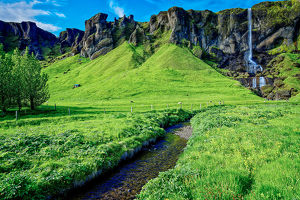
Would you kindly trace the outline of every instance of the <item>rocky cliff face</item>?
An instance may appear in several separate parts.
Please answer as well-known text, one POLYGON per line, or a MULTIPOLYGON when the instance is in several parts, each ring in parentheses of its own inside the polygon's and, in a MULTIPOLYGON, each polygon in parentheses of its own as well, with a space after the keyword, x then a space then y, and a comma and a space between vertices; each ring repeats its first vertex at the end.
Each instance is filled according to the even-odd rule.
MULTIPOLYGON (((132 15, 128 18, 124 17, 113 22, 106 22, 107 15, 102 13, 98 14, 86 21, 86 28, 84 36, 80 46, 81 55, 87 57, 94 58, 113 49, 121 38, 125 38, 136 45, 151 39, 151 35, 153 35, 157 32, 170 32, 171 34, 169 41, 176 44, 186 44, 191 47, 195 46, 199 46, 207 52, 217 56, 220 60, 221 65, 232 70, 238 61, 232 59, 232 57, 238 57, 242 58, 244 54, 248 49, 248 28, 247 9, 231 9, 222 11, 215 13, 207 10, 203 11, 185 10, 174 6, 167 11, 152 16, 147 26, 142 27, 141 24, 134 21, 132 15)), ((295 38, 299 35, 300 19, 300 7, 293 6, 291 1, 286 2, 265 2, 258 4, 253 7, 253 40, 254 52, 259 53, 263 53, 283 43, 287 45, 293 45, 295 38)))
POLYGON ((30 52, 34 52, 37 58, 42 59, 43 57, 42 52, 42 48, 45 47, 52 48, 56 44, 57 40, 56 36, 52 34, 37 27, 35 23, 31 22, 24 22, 20 23, 6 22, 0 21, 0 42, 4 44, 5 50, 13 50, 14 48, 18 48, 22 50, 28 47, 30 52))
MULTIPOLYGON (((221 65, 232 67, 229 61, 233 61, 232 56, 242 56, 248 49, 248 28, 247 9, 230 9, 214 13, 210 11, 196 11, 192 10, 186 11, 181 8, 173 7, 166 12, 162 12, 156 16, 151 16, 149 33, 152 34, 159 29, 166 31, 171 31, 170 42, 177 44, 188 42, 190 46, 200 45, 206 51, 214 54, 222 60, 221 65)), ((253 7, 253 44, 255 53, 264 53, 283 43, 287 45, 293 45, 299 33, 300 13, 300 7, 296 4, 292 9, 292 2, 266 2, 258 4, 253 7)))
POLYGON ((60 44, 61 53, 66 53, 67 50, 68 52, 68 47, 75 48, 77 48, 84 35, 84 31, 79 30, 74 28, 67 28, 66 31, 61 32, 58 39, 58 43, 60 44))
POLYGON ((15 22, 5 22, 0 20, 0 43, 4 44, 4 48, 6 51, 10 51, 16 48, 23 50, 28 47, 30 52, 32 52, 36 55, 37 59, 43 60, 46 53, 47 51, 49 55, 46 55, 52 58, 59 54, 63 54, 67 52, 69 48, 78 48, 78 45, 83 38, 84 32, 80 30, 76 29, 69 29, 69 28, 65 31, 61 32, 58 38, 50 32, 45 31, 37 26, 35 23, 31 22, 13 23, 15 22), (55 52, 57 48, 61 52, 55 52))
POLYGON ((85 22, 85 32, 82 40, 79 44, 77 49, 73 49, 74 52, 80 52, 81 56, 88 57, 94 59, 101 55, 105 54, 112 50, 119 42, 121 40, 129 40, 131 34, 135 31, 136 27, 136 23, 134 20, 132 15, 127 18, 126 16, 117 20, 116 18, 114 22, 107 22, 106 20, 108 16, 107 14, 99 13, 90 19, 85 22))

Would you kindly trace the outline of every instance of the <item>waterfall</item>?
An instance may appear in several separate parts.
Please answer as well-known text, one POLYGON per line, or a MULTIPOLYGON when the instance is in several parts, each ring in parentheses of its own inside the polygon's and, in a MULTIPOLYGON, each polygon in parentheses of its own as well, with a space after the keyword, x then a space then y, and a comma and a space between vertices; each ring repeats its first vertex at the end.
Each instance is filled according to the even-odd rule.
POLYGON ((248 8, 248 46, 249 48, 247 60, 248 66, 248 72, 254 74, 255 74, 259 71, 263 71, 263 68, 254 61, 253 60, 253 54, 252 37, 252 9, 250 8, 248 8))
POLYGON ((257 84, 256 77, 253 77, 252 82, 252 88, 257 88, 257 84))
POLYGON ((260 88, 266 85, 266 81, 265 77, 260 77, 259 80, 259 86, 260 88))
MULTIPOLYGON (((248 45, 249 49, 247 53, 246 52, 245 57, 247 64, 247 69, 248 73, 254 75, 258 72, 262 72, 263 70, 262 66, 258 65, 253 59, 253 54, 252 35, 252 9, 250 8, 248 8, 248 45)), ((252 88, 256 88, 260 89, 262 87, 266 85, 266 79, 263 77, 258 77, 254 76, 252 80, 252 88)))

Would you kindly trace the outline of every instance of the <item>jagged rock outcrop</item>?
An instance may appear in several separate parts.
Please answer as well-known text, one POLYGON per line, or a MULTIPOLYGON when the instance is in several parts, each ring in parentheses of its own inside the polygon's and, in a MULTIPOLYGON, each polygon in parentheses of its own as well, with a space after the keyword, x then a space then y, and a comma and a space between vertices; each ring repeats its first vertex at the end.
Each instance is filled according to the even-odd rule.
POLYGON ((7 51, 13 50, 14 48, 18 48, 22 50, 28 47, 30 52, 34 52, 34 53, 38 59, 43 59, 42 48, 52 48, 56 44, 57 40, 56 36, 49 32, 45 31, 38 27, 35 23, 31 22, 13 23, 15 22, 5 22, 0 20, 0 42, 4 44, 4 49, 7 51))
MULTIPOLYGON (((149 23, 150 29, 149 31, 151 35, 158 30, 165 31, 171 31, 170 42, 177 44, 187 42, 193 45, 199 45, 206 51, 210 53, 216 53, 216 49, 220 50, 216 55, 221 59, 220 64, 223 66, 227 66, 232 69, 237 61, 234 61, 231 65, 232 57, 240 57, 240 63, 242 63, 243 55, 248 49, 248 26, 247 9, 229 9, 214 13, 210 11, 196 11, 192 10, 186 11, 181 8, 174 7, 165 12, 161 12, 157 15, 152 16, 149 23)), ((293 5, 291 1, 285 2, 265 2, 258 4, 253 7, 253 45, 255 53, 261 53, 271 49, 283 43, 287 45, 292 45, 299 34, 300 22, 300 7, 293 5)))
POLYGON ((85 33, 82 40, 79 45, 81 48, 81 56, 88 57, 91 59, 94 59, 101 55, 105 54, 112 50, 117 43, 123 38, 125 40, 129 40, 130 36, 135 29, 136 24, 132 15, 130 15, 127 19, 126 15, 118 20, 116 18, 114 22, 107 22, 106 20, 108 16, 107 14, 99 13, 90 19, 85 22, 85 33))
POLYGON ((61 32, 59 36, 58 41, 60 45, 61 53, 66 53, 68 47, 76 49, 78 45, 82 39, 84 35, 84 31, 79 30, 79 29, 72 28, 67 28, 66 31, 61 32))
POLYGON ((113 48, 113 43, 112 28, 111 24, 106 21, 106 20, 108 16, 107 14, 99 13, 90 19, 85 22, 85 33, 81 43, 82 44, 81 55, 85 57, 89 57, 93 59, 112 50, 113 48))
POLYGON ((132 34, 130 35, 129 42, 130 43, 134 44, 136 47, 138 44, 142 44, 145 40, 149 39, 146 35, 144 29, 138 25, 137 24, 136 28, 132 34))

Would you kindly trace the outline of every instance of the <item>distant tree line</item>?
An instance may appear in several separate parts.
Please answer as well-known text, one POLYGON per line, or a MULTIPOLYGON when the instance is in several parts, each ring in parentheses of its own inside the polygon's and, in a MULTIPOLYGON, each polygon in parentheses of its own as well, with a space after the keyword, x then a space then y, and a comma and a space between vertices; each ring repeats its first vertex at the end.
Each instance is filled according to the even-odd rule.
POLYGON ((0 43, 0 109, 3 113, 7 112, 8 108, 18 107, 20 111, 24 106, 29 106, 33 110, 38 106, 47 101, 50 97, 47 84, 48 78, 47 74, 41 73, 41 66, 38 60, 34 56, 33 54, 30 54, 28 48, 27 48, 23 54, 16 48, 13 53, 5 53, 3 49, 3 45, 0 43))

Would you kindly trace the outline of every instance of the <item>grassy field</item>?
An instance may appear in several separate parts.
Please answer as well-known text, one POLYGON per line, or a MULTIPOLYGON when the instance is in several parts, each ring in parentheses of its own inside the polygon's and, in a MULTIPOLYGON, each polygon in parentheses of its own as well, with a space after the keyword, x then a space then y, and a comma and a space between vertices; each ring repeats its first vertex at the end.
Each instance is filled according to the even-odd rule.
POLYGON ((143 47, 134 47, 127 43, 123 44, 107 54, 92 61, 76 56, 57 62, 45 69, 45 72, 49 74, 50 78, 49 82, 51 98, 49 104, 54 105, 55 103, 62 106, 81 106, 85 107, 92 106, 109 109, 115 111, 129 111, 132 105, 138 110, 143 111, 149 111, 151 105, 161 109, 166 108, 167 104, 175 106, 178 102, 183 102, 183 104, 195 104, 198 108, 200 103, 205 104, 209 101, 216 103, 223 101, 229 103, 241 103, 262 102, 262 99, 240 85, 238 81, 232 80, 220 74, 208 65, 193 55, 188 49, 179 47, 171 44, 165 44, 160 48, 149 58, 143 61, 143 47), (73 84, 81 84, 82 86, 72 90, 73 84), (131 101, 135 101, 131 106, 131 101))
POLYGON ((156 113, 132 114, 112 113, 102 114, 90 114, 88 113, 69 116, 59 115, 55 117, 46 115, 33 118, 27 117, 16 122, 11 120, 0 121, 0 199, 45 199, 47 196, 59 193, 64 189, 72 188, 75 182, 80 183, 86 179, 89 175, 94 174, 99 170, 104 171, 117 165, 125 152, 132 152, 146 141, 164 134, 164 130, 161 128, 186 120, 191 116, 190 113, 179 110, 168 110, 168 111, 156 113))
MULTIPOLYGON (((20 112, 16 122, 13 108, 6 116, 0 118, 0 199, 42 199, 48 196, 72 187, 74 182, 80 183, 85 180, 87 176, 101 170, 107 170, 117 165, 125 152, 131 152, 150 138, 161 136, 164 132, 162 128, 185 120, 191 117, 190 109, 199 110, 201 105, 202 113, 193 120, 195 131, 194 136, 189 143, 189 147, 174 171, 167 172, 168 176, 180 176, 182 172, 176 172, 184 165, 187 173, 195 173, 188 167, 204 167, 196 160, 190 162, 184 158, 189 155, 198 156, 202 139, 197 137, 203 131, 209 131, 197 127, 203 126, 197 122, 202 118, 207 121, 212 131, 217 130, 221 138, 221 131, 225 129, 226 137, 231 135, 230 131, 238 133, 242 132, 244 120, 249 129, 249 137, 261 126, 260 135, 264 134, 269 126, 262 123, 272 123, 268 113, 277 113, 276 107, 278 102, 266 102, 242 86, 238 82, 220 74, 204 62, 193 55, 189 49, 170 44, 164 44, 151 55, 146 54, 143 46, 135 47, 125 42, 111 52, 92 61, 77 55, 56 62, 44 69, 49 76, 50 100, 34 112, 25 109, 20 112), (259 121, 260 117, 254 113, 262 113, 259 109, 266 110, 266 119, 259 121), (214 108, 208 108, 220 103, 225 103, 226 107, 214 108), (73 84, 81 84, 81 87, 73 89, 73 84), (246 105, 234 107, 227 107, 229 105, 246 105), (258 127, 250 127, 254 121, 258 127), (248 104, 258 104, 248 108, 248 104), (213 129, 217 124, 219 129, 213 129), (185 111, 180 110, 181 106, 185 111)), ((279 123, 282 115, 292 117, 300 112, 294 105, 282 106, 278 103, 279 123)), ((193 188, 187 188, 185 184, 178 194, 183 195, 194 195, 193 188)), ((147 191, 151 191, 152 186, 146 186, 150 189, 144 191, 140 198, 152 198, 147 191)), ((203 153, 219 149, 212 145, 204 148, 211 148, 203 153)), ((177 191, 178 182, 174 181, 173 190, 177 191)), ((293 98, 295 105, 299 100, 298 96, 293 98)), ((169 195, 168 191, 162 191, 160 195, 169 195)), ((192 187, 200 181, 195 179, 195 183, 191 182, 192 187)), ((289 125, 295 129, 299 133, 299 127, 289 125)), ((209 166, 213 169, 213 161, 211 161, 209 166)), ((237 194, 234 190, 228 187, 232 193, 237 194)), ((246 141, 246 135, 240 135, 246 141)), ((289 123, 296 123, 286 118, 289 123)), ((237 188, 233 182, 230 186, 237 188)), ((256 187, 253 181, 251 187, 256 187)), ((242 173, 248 174, 241 169, 242 173)))
POLYGON ((289 104, 279 104, 277 105, 228 106, 222 106, 214 107, 204 110, 192 119, 192 125, 194 129, 192 138, 188 141, 188 145, 186 149, 179 159, 175 168, 166 172, 161 173, 158 178, 152 180, 144 186, 143 190, 139 196, 139 199, 232 199, 300 199, 300 146, 300 139, 299 135, 300 131, 300 106, 289 104))

